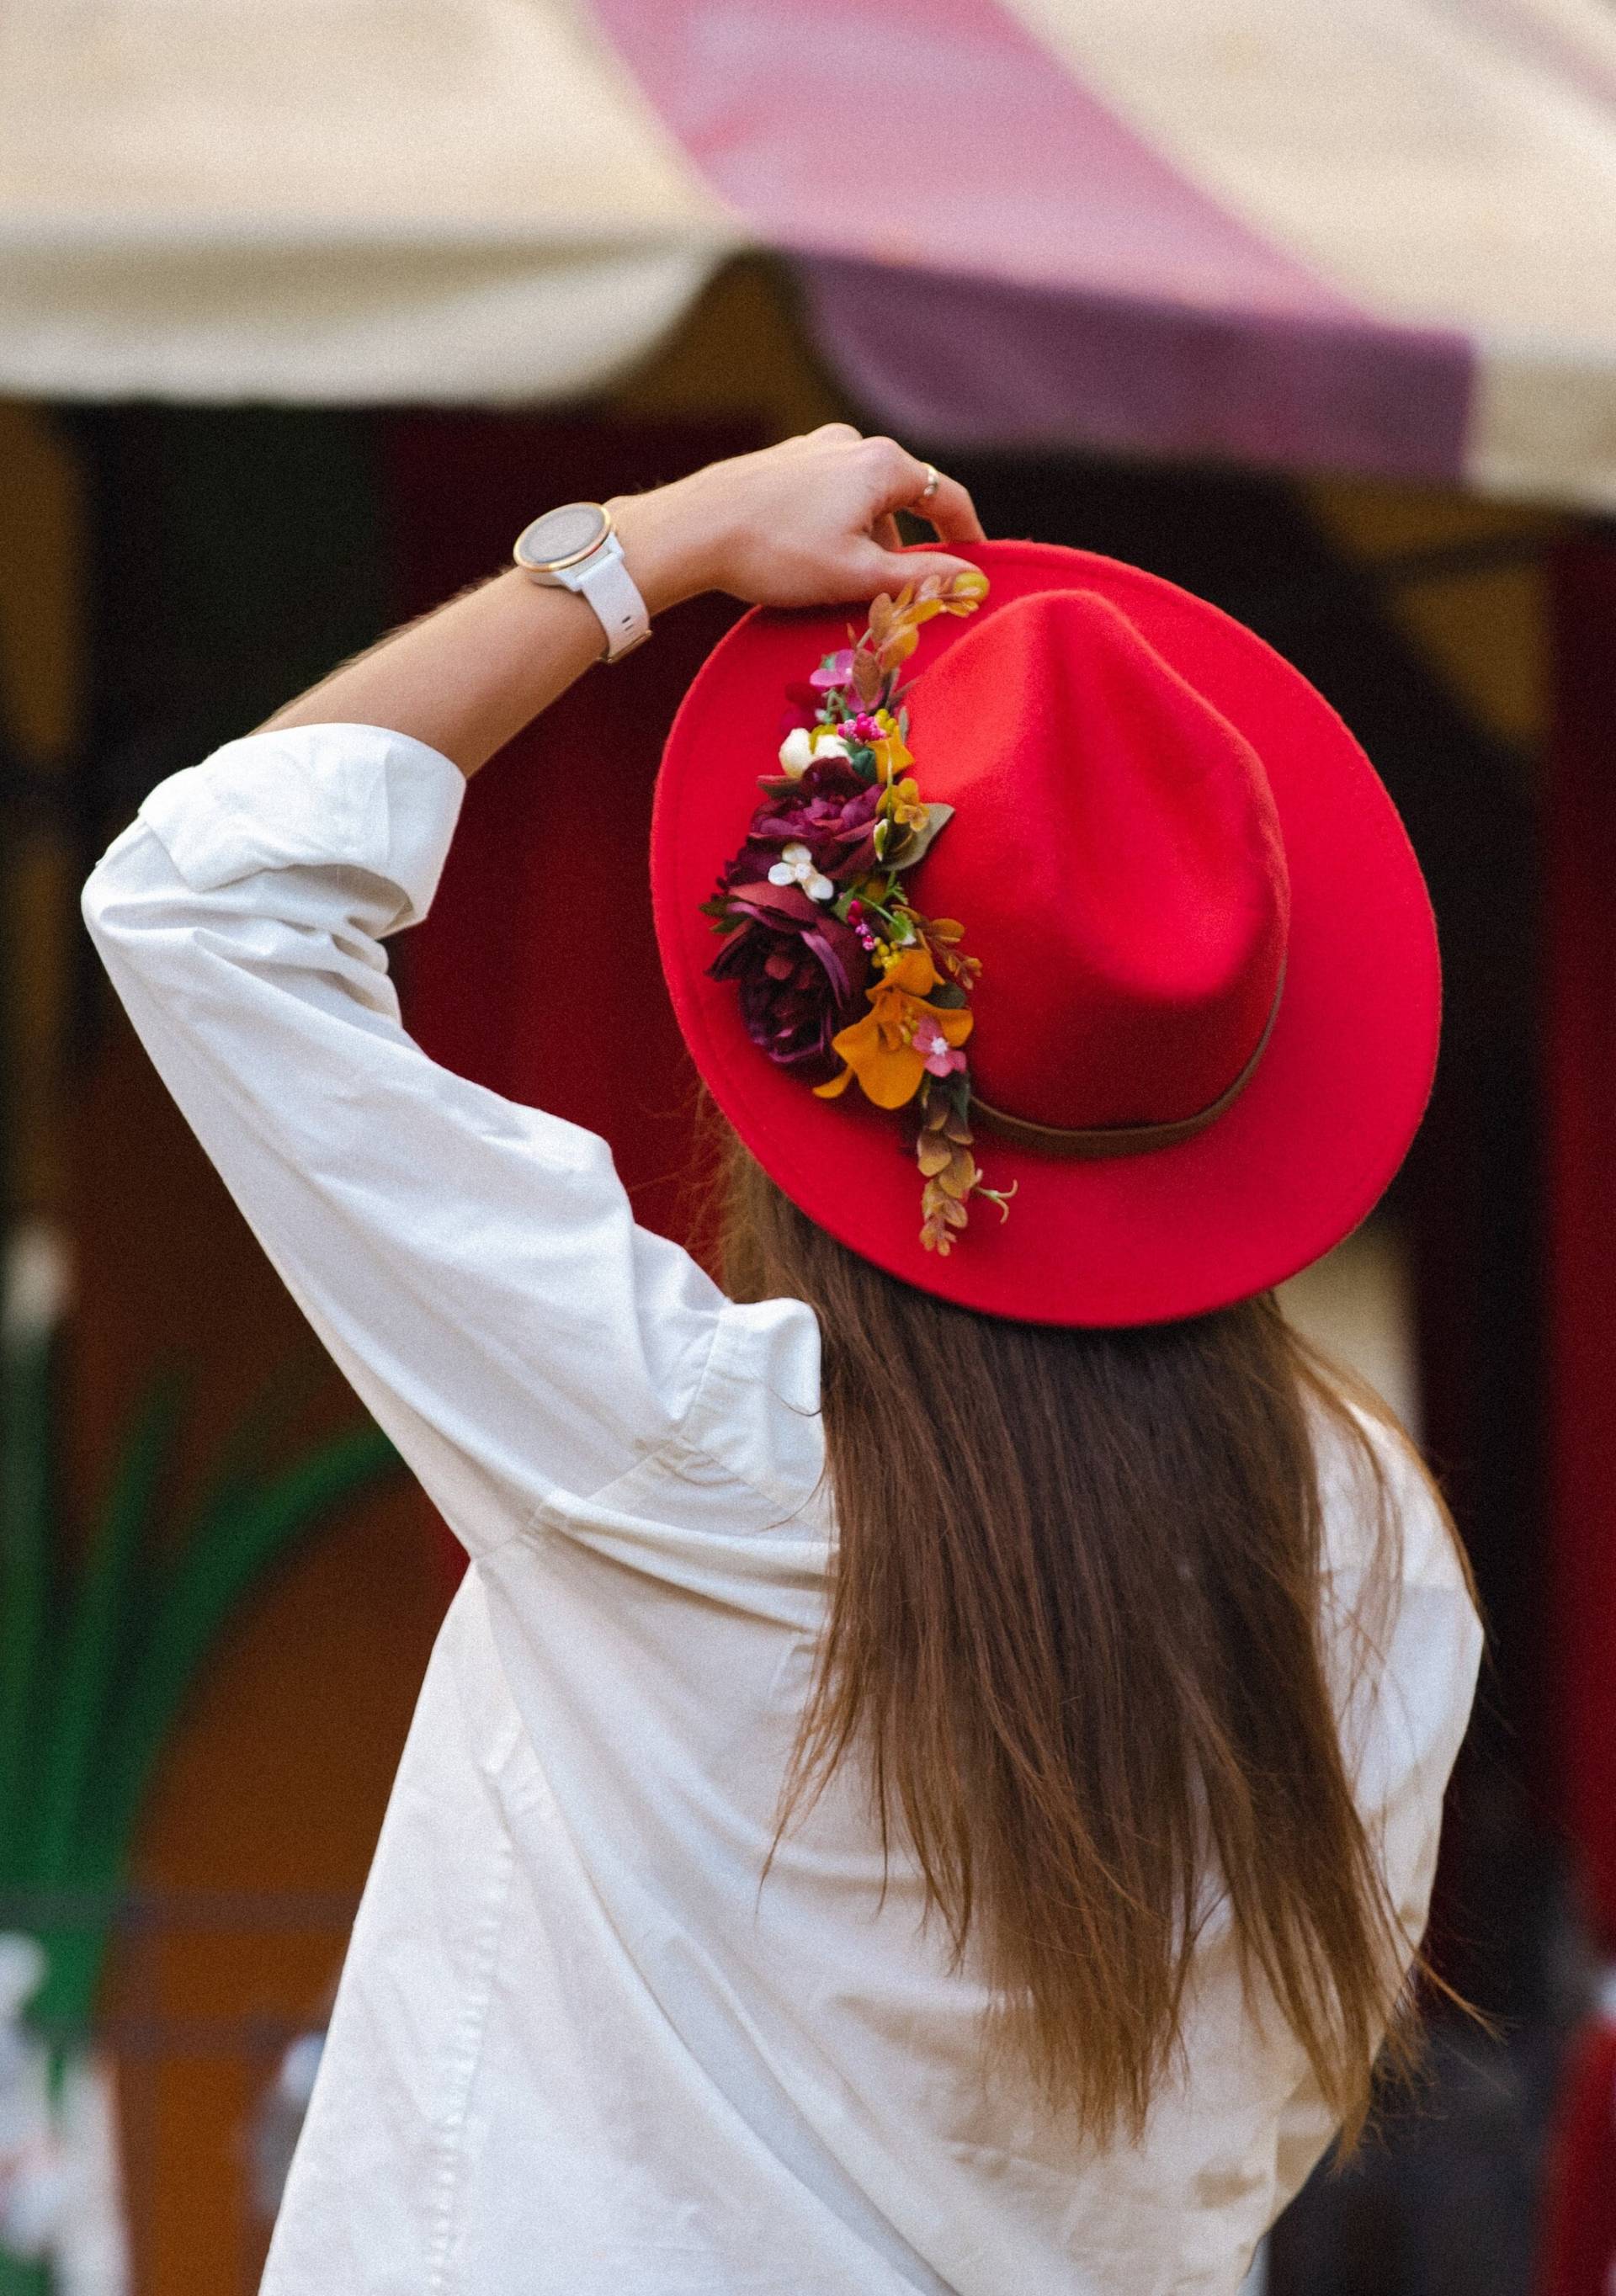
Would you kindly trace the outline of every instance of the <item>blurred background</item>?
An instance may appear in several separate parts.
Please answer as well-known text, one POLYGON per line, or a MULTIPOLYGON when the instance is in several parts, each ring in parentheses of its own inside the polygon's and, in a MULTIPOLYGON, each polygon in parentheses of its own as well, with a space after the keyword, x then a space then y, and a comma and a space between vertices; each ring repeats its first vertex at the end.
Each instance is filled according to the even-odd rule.
MULTIPOLYGON (((1315 2177, 1259 2262, 1271 2296, 1611 2296, 1616 2276, 1616 9, 1599 0, 6 0, 0 23, 0 1127, 6 1269, 0 1430, 0 2296, 245 2296, 253 2284, 393 1767, 455 1566, 446 1537, 304 1331, 104 991, 77 922, 77 885, 146 791, 391 625, 500 564, 519 526, 551 503, 635 488, 835 416, 896 433, 971 486, 988 529, 1109 552, 1180 581, 1254 625, 1333 699, 1390 783, 1432 884, 1448 966, 1446 1049, 1429 1121, 1382 1214, 1291 1291, 1293 1313, 1377 1382, 1424 1435, 1472 1553, 1492 1628, 1492 1661, 1455 1788, 1433 1936, 1438 1967, 1494 2018, 1492 2035, 1440 2014, 1428 2081, 1344 2173, 1315 2177)), ((447 1063, 608 1133, 644 1219, 677 1234, 692 1088, 654 963, 642 854, 659 743, 684 683, 733 610, 703 601, 609 676, 588 680, 475 785, 436 912, 395 951, 412 1028, 447 1063), (612 1085, 569 1070, 559 996, 607 903, 616 957, 590 996, 640 1055, 612 1085)))

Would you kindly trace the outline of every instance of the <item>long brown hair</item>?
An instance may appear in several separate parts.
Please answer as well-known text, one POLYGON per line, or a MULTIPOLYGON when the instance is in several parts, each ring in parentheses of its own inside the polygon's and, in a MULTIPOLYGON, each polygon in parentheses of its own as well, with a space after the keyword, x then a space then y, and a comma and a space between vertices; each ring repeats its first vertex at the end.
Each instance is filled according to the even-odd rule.
POLYGON ((889 1276, 803 1217, 737 1144, 728 1162, 722 1259, 732 1297, 806 1299, 823 1329, 823 1417, 839 1532, 826 1631, 782 1808, 783 1829, 849 1755, 866 1766, 883 1845, 900 1829, 959 1956, 969 1941, 1000 2005, 991 2038, 1090 2136, 1137 2132, 1178 2048, 1208 1873, 1226 1893, 1249 1989, 1260 1985, 1292 2029, 1350 2140, 1367 2112, 1378 2051, 1410 2062, 1413 2033, 1403 1976, 1417 1942, 1401 1933, 1348 1783, 1320 1635, 1322 1509, 1309 1420, 1321 1412, 1358 1456, 1378 1522, 1380 1586, 1395 1587, 1397 1528, 1380 1459, 1334 1376, 1305 1348, 1270 1294, 1188 1322, 1112 1331, 1037 1326, 963 1310, 889 1276))

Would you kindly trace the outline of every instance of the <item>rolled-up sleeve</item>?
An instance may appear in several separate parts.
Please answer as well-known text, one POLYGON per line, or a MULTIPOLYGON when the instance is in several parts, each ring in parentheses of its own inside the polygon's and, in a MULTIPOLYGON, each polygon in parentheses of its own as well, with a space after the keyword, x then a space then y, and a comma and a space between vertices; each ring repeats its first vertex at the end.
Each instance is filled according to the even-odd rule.
POLYGON ((325 725, 251 735, 162 783, 102 860, 85 888, 84 914, 101 956, 154 1063, 283 1279, 344 1373, 463 1539, 474 1550, 508 1538, 554 1494, 594 1492, 675 1433, 696 1393, 724 1302, 681 1249, 637 1227, 603 1142, 543 1111, 507 1102, 432 1063, 404 1031, 381 942, 427 913, 458 814, 464 783, 449 761, 416 742, 377 728, 325 725))

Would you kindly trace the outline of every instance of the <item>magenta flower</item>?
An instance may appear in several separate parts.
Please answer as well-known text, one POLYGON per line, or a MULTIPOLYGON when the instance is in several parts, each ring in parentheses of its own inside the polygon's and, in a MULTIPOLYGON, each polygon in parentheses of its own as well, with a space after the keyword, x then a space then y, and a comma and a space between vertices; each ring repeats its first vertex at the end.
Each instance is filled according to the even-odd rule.
POLYGON ((847 917, 863 947, 871 953, 881 944, 879 938, 867 922, 865 907, 863 901, 856 898, 848 902, 847 917))

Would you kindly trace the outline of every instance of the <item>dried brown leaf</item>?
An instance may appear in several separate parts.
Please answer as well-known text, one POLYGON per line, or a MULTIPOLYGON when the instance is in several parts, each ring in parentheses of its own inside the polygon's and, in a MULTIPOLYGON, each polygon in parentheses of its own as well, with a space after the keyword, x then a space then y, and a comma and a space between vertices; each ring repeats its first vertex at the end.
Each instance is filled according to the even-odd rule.
POLYGON ((975 1185, 978 1175, 973 1158, 967 1149, 952 1145, 947 1167, 939 1169, 938 1184, 951 1199, 963 1201, 975 1185))

